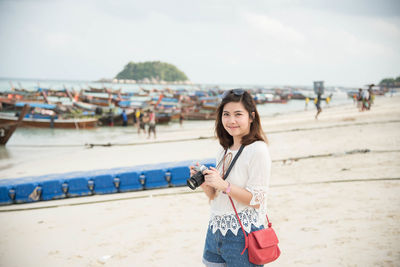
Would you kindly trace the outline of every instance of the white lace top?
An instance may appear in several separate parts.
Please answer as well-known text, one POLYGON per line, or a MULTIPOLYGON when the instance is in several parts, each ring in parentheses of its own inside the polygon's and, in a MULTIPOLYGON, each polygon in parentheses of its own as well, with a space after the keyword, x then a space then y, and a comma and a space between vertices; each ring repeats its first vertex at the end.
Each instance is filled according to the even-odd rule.
MULTIPOLYGON (((246 232, 249 233, 251 229, 251 225, 258 227, 265 224, 267 205, 267 194, 270 178, 271 160, 267 144, 261 141, 257 141, 247 146, 246 145, 232 169, 227 179, 228 182, 237 186, 244 188, 253 194, 250 205, 255 205, 260 204, 260 208, 256 209, 238 202, 232 198, 238 213, 246 232)), ((219 229, 224 236, 229 230, 237 236, 240 225, 237 219, 234 211, 229 199, 228 195, 217 192, 216 196, 211 202, 211 212, 209 225, 214 233, 219 229)), ((225 171, 226 171, 237 152, 228 149, 225 159, 225 171)), ((217 164, 221 162, 217 168, 222 175, 222 160, 224 156, 224 151, 221 147, 217 157, 217 164)))

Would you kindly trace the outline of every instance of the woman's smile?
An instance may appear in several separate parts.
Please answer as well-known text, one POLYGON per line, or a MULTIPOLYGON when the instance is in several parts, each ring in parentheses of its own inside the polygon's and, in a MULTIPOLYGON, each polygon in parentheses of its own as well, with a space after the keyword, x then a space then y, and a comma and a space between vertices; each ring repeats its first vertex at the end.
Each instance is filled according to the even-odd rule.
POLYGON ((224 107, 222 118, 222 123, 227 132, 234 138, 240 138, 249 133, 251 121, 249 114, 241 102, 229 102, 224 107))

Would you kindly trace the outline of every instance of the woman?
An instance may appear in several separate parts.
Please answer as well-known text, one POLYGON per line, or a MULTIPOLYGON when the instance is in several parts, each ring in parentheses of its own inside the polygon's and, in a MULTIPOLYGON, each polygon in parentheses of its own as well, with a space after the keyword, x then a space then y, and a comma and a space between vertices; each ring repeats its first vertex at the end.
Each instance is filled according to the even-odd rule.
MULTIPOLYGON (((244 236, 229 199, 231 196, 244 227, 247 233, 264 228, 266 212, 266 196, 269 183, 271 163, 266 137, 263 132, 256 106, 250 94, 242 89, 235 89, 226 92, 218 108, 215 129, 216 134, 222 147, 217 156, 217 168, 211 168, 204 171, 205 181, 201 186, 211 203, 211 213, 203 256, 203 263, 208 267, 226 266, 231 267, 258 266, 249 262, 247 250, 241 255, 245 243, 244 236), (222 170, 226 171, 231 161, 235 156, 241 145, 246 145, 238 158, 227 179, 223 180, 222 170)), ((196 172, 194 166, 190 166, 192 176, 196 172)))

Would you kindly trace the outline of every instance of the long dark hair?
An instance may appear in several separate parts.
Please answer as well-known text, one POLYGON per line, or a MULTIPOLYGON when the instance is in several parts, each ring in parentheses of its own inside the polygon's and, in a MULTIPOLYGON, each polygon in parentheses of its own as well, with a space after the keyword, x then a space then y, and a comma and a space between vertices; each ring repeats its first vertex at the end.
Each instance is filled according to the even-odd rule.
POLYGON ((242 138, 241 143, 244 145, 248 145, 256 141, 263 141, 268 143, 267 138, 262 129, 260 118, 259 114, 257 110, 256 105, 251 95, 246 90, 240 95, 235 94, 234 90, 230 90, 223 98, 217 110, 217 116, 215 124, 215 132, 216 136, 219 140, 219 142, 224 149, 230 148, 233 144, 233 138, 225 129, 222 123, 222 118, 224 106, 228 103, 233 102, 238 102, 242 103, 244 107, 247 111, 249 113, 249 117, 253 120, 250 125, 250 129, 249 133, 242 138), (254 116, 252 115, 254 111, 254 116))

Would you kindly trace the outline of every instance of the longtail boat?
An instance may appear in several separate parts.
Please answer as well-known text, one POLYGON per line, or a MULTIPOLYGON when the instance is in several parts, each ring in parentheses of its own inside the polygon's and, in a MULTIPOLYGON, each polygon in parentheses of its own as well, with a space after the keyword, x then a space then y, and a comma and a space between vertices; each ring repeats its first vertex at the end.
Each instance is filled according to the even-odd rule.
POLYGON ((20 125, 22 121, 24 116, 28 113, 30 108, 29 105, 25 105, 22 110, 19 116, 16 121, 10 122, 0 123, 0 145, 6 145, 6 144, 11 137, 14 132, 19 125, 20 125))
MULTIPOLYGON (((77 118, 63 119, 56 116, 50 116, 34 117, 30 115, 26 115, 20 123, 19 127, 24 127, 47 128, 71 128, 84 129, 93 128, 97 126, 98 118, 77 118)), ((0 113, 0 124, 13 123, 18 122, 18 117, 13 113, 0 113)))

